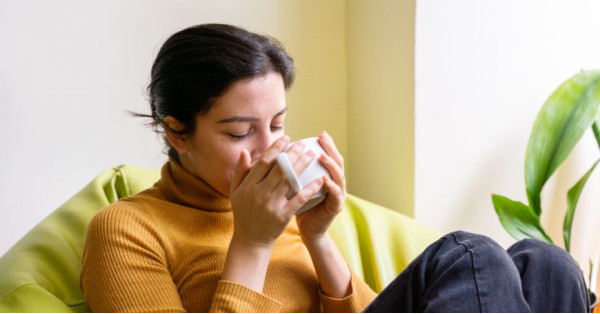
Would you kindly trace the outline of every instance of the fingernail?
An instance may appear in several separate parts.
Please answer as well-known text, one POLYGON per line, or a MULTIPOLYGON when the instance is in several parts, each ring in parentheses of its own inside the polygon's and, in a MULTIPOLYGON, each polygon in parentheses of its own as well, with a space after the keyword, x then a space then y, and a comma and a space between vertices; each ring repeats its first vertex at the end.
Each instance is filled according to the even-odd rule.
POLYGON ((292 147, 292 150, 297 153, 300 153, 304 151, 304 146, 302 142, 297 142, 299 143, 295 143, 292 147))
POLYGON ((315 152, 311 150, 309 150, 306 154, 308 157, 313 158, 315 156, 315 152))

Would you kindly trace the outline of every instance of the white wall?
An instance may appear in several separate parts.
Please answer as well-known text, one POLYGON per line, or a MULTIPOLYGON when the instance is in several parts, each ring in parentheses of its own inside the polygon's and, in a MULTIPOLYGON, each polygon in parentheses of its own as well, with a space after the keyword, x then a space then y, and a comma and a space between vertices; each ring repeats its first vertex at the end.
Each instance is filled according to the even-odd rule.
POLYGON ((152 168, 159 168, 165 159, 161 141, 138 119, 128 116, 127 110, 147 112, 145 91, 153 58, 164 40, 174 32, 194 24, 213 22, 231 23, 274 36, 281 40, 295 60, 299 73, 288 98, 290 110, 287 131, 294 138, 313 136, 325 128, 335 137, 342 152, 346 152, 346 115, 344 1, 210 0, 105 0, 89 1, 67 0, 2 0, 0 4, 0 150, 0 255, 36 224, 102 171, 125 162, 152 168), (324 113, 308 123, 302 122, 313 112, 324 113))
MULTIPOLYGON (((600 1, 498 0, 423 0, 417 2, 415 92, 416 127, 415 214, 417 219, 445 232, 460 229, 486 234, 507 246, 513 242, 500 225, 491 202, 491 193, 496 193, 527 203, 524 182, 524 156, 531 128, 538 111, 550 93, 564 81, 582 69, 600 68, 600 43, 597 39, 600 26, 600 1)), ((600 155, 592 135, 588 133, 568 161, 543 191, 543 221, 558 244, 562 245, 561 227, 566 205, 566 193, 600 155)), ((598 252, 600 214, 599 189, 600 173, 596 173, 586 187, 576 218, 574 240, 577 244, 573 250, 582 265, 587 265, 587 259, 598 252)))

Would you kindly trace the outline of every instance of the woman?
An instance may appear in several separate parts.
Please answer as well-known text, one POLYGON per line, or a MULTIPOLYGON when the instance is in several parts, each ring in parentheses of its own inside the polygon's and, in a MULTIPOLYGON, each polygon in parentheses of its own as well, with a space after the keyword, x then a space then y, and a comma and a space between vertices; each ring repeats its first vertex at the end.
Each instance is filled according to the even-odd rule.
MULTIPOLYGON (((285 91, 292 83, 294 76, 293 62, 276 40, 229 25, 208 24, 191 27, 172 35, 160 50, 153 66, 149 88, 153 125, 164 132, 170 160, 162 167, 161 178, 152 188, 107 207, 90 222, 86 237, 81 276, 81 286, 90 310, 106 312, 183 312, 319 312, 398 311, 586 311, 587 295, 581 274, 568 254, 558 248, 535 241, 520 242, 506 252, 488 238, 462 232, 449 234, 433 244, 378 296, 348 267, 327 232, 329 225, 341 210, 346 193, 343 160, 330 136, 324 132, 318 138, 327 153, 318 159, 332 175, 315 180, 289 200, 285 196, 289 188, 281 170, 274 163, 275 156, 285 150, 290 140, 283 132, 286 113, 285 91), (314 208, 294 217, 294 212, 322 187, 328 192, 327 199, 314 208)), ((298 174, 315 158, 311 151, 304 152, 302 145, 296 144, 286 153, 298 174)))

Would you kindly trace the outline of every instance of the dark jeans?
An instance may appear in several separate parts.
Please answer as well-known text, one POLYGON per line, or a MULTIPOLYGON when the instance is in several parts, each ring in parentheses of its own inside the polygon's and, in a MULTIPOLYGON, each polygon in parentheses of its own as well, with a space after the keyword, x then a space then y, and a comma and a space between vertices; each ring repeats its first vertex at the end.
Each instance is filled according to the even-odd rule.
POLYGON ((505 251, 494 241, 484 236, 463 232, 454 232, 443 237, 431 245, 418 257, 366 308, 364 312, 585 312, 589 311, 589 297, 582 273, 570 255, 559 247, 535 240, 521 240, 505 251))

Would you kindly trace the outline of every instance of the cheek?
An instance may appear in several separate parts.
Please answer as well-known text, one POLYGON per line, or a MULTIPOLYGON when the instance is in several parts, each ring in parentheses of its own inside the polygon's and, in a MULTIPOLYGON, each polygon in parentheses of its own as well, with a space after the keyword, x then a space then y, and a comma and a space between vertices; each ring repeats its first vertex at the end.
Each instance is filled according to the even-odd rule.
POLYGON ((234 171, 235 173, 235 168, 237 164, 238 161, 237 158, 232 158, 229 160, 223 165, 227 172, 227 178, 230 182, 233 177, 234 171))

